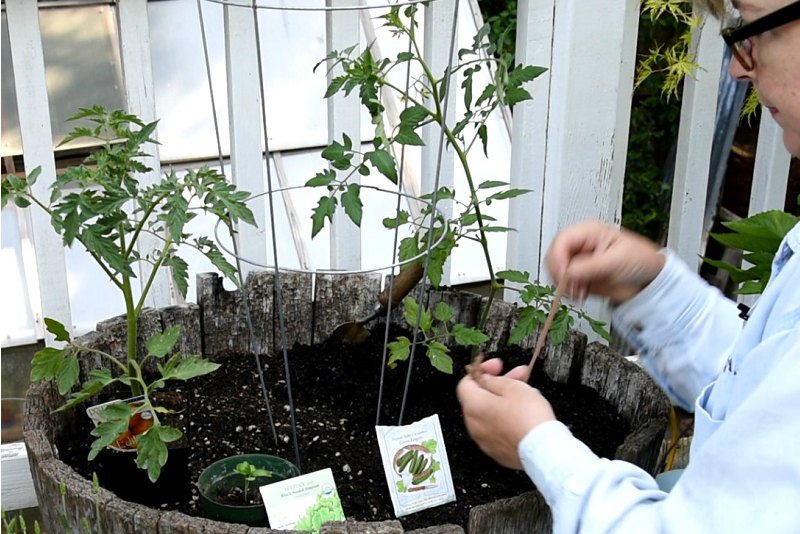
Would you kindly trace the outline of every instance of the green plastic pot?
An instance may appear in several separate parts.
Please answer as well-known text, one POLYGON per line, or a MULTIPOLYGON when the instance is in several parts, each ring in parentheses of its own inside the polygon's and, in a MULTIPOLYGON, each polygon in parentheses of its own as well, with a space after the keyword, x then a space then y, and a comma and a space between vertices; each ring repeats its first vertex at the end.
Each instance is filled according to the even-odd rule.
POLYGON ((200 494, 202 506, 205 514, 208 518, 233 523, 242 523, 251 526, 269 526, 266 511, 262 504, 254 505, 236 505, 224 504, 218 501, 218 497, 233 488, 244 488, 244 477, 235 471, 235 467, 242 462, 248 462, 257 468, 269 470, 273 477, 259 477, 254 481, 249 483, 250 491, 257 491, 259 487, 297 476, 301 474, 299 468, 291 462, 275 456, 260 454, 244 454, 225 458, 213 463, 203 470, 198 479, 197 484, 200 494))

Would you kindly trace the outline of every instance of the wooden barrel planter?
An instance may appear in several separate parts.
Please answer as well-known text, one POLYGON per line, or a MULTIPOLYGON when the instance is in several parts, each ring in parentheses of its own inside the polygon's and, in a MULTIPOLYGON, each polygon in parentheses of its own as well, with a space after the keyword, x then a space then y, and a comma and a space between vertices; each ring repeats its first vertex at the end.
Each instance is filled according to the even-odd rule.
MULTIPOLYGON (((267 528, 223 523, 174 511, 165 511, 126 501, 106 489, 98 488, 61 460, 55 444, 86 414, 81 409, 52 413, 63 401, 53 383, 36 383, 29 390, 25 410, 25 439, 45 532, 83 532, 87 524, 92 532, 115 533, 149 533, 262 534, 282 532, 267 528)), ((275 297, 275 274, 260 271, 249 274, 244 292, 223 290, 221 278, 214 274, 198 275, 198 303, 150 310, 142 314, 139 331, 141 346, 147 337, 177 324, 182 326, 178 350, 211 358, 223 350, 263 353, 281 352, 275 297), (251 343, 245 308, 256 326, 251 343), (243 306, 243 295, 247 295, 247 306, 243 306)), ((631 431, 614 455, 654 473, 667 422, 668 400, 643 371, 601 344, 587 344, 584 335, 573 331, 559 347, 547 346, 542 356, 545 374, 557 382, 587 384, 615 406, 629 424, 631 431)), ((297 343, 311 344, 326 338, 338 324, 370 314, 382 282, 378 275, 317 275, 313 288, 311 275, 284 271, 279 278, 289 347, 297 343)), ((552 524, 549 509, 537 491, 531 491, 517 497, 491 502, 472 508, 467 526, 437 525, 410 531, 419 534, 454 534, 466 531, 474 534, 550 532, 552 524)), ((473 294, 448 290, 429 290, 430 307, 443 300, 456 310, 458 322, 475 325, 482 298, 473 294)), ((125 327, 121 317, 98 323, 97 330, 83 337, 80 343, 123 355, 125 327)), ((513 304, 494 302, 487 330, 491 338, 484 350, 488 352, 504 347, 517 310, 513 304)), ((400 521, 349 521, 324 525, 322 533, 404 533, 400 521)), ((104 363, 88 355, 81 362, 81 378, 104 363)))

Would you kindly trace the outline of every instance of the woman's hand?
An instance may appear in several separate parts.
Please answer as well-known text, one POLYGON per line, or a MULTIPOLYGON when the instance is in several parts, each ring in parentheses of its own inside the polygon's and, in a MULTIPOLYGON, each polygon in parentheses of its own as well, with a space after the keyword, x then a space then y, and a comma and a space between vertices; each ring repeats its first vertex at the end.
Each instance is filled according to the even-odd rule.
POLYGON ((527 366, 516 367, 501 377, 502 363, 499 359, 492 359, 482 363, 483 373, 475 376, 466 375, 458 384, 457 394, 462 406, 466 426, 470 435, 484 452, 503 466, 516 469, 522 469, 518 451, 518 444, 528 432, 540 423, 555 419, 552 409, 546 399, 535 389, 531 387, 524 381, 527 376, 527 366))
POLYGON ((585 222, 571 226, 557 234, 546 256, 546 264, 556 285, 566 276, 568 285, 566 294, 575 299, 583 299, 590 294, 608 297, 617 305, 633 297, 653 280, 663 268, 665 257, 659 253, 660 248, 654 243, 634 233, 598 222, 585 222))

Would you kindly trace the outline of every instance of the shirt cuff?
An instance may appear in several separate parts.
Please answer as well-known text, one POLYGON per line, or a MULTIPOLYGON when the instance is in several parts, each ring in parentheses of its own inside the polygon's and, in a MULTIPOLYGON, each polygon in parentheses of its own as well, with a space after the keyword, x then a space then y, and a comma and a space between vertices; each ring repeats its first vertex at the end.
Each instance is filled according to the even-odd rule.
POLYGON ((574 437, 569 430, 562 422, 554 420, 539 424, 525 435, 517 448, 524 469, 551 507, 555 508, 557 499, 566 492, 575 495, 586 494, 602 461, 586 445, 574 437))

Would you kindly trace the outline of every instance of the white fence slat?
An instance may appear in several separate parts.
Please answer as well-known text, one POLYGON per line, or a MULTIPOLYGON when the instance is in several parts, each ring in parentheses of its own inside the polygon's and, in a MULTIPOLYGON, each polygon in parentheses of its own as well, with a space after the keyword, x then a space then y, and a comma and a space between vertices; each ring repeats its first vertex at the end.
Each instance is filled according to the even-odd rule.
MULTIPOLYGON (((459 38, 453 24, 453 19, 456 14, 457 0, 440 0, 430 3, 424 10, 423 56, 435 78, 441 78, 450 63, 451 40, 459 38)), ((441 136, 441 129, 432 123, 422 127, 421 134, 424 144, 421 150, 420 189, 423 194, 433 192, 438 172, 438 187, 454 188, 455 153, 441 136), (442 148, 440 161, 440 145, 442 148)), ((458 80, 454 78, 449 83, 446 95, 447 105, 445 124, 454 124, 456 115, 456 91, 458 80)), ((452 203, 448 201, 438 201, 437 210, 448 220, 452 218, 452 203)), ((446 285, 450 283, 452 267, 452 262, 449 258, 444 265, 442 283, 446 285)), ((428 98, 427 105, 432 105, 432 100, 428 98)), ((457 53, 457 45, 452 54, 457 53)))
MULTIPOLYGON (((129 112, 138 116, 143 122, 148 123, 156 120, 154 87, 152 71, 149 24, 146 0, 120 0, 117 7, 121 58, 123 67, 123 76, 129 112)), ((155 276, 146 300, 149 307, 162 307, 182 299, 178 292, 172 293, 170 277, 167 269, 161 269, 155 276)), ((160 180, 161 172, 158 144, 151 144, 144 149, 149 155, 141 160, 153 170, 139 177, 140 183, 145 186, 156 183, 160 180)), ((154 236, 144 234, 139 237, 138 249, 142 257, 155 257, 163 246, 163 241, 154 236)), ((151 275, 153 267, 150 262, 139 262, 140 284, 142 288, 151 275)))
MULTIPOLYGON (((337 209, 330 230, 330 266, 334 269, 357 270, 361 268, 361 231, 350 219, 343 209, 337 209)), ((342 142, 343 134, 347 135, 352 141, 354 149, 358 150, 361 144, 360 123, 360 105, 358 93, 354 91, 346 97, 342 91, 327 99, 328 123, 328 140, 342 142)), ((358 10, 326 11, 326 40, 327 54, 334 50, 339 51, 357 45, 350 56, 356 57, 359 52, 360 18, 358 10)), ((328 83, 344 73, 341 64, 329 70, 327 76, 328 83)), ((326 5, 331 7, 352 5, 352 0, 326 0, 326 5)), ((357 173, 350 178, 349 183, 361 183, 357 173)), ((341 180, 349 171, 337 171, 337 174, 341 180)), ((359 163, 354 156, 353 164, 359 163)))
POLYGON ((626 28, 625 23, 630 22, 629 9, 633 8, 630 2, 613 4, 600 11, 586 10, 581 2, 556 3, 548 125, 541 247, 544 252, 558 230, 579 220, 599 218, 611 222, 611 216, 619 211, 621 185, 611 182, 622 179, 623 172, 613 170, 625 164, 624 158, 613 159, 625 152, 614 148, 619 141, 615 136, 621 105, 620 91, 630 92, 630 84, 625 88, 620 87, 624 68, 620 60, 623 45, 632 45, 625 32, 635 32, 635 28, 626 28), (588 76, 593 72, 603 75, 588 76))
MULTIPOLYGON (((535 280, 541 277, 540 270, 542 251, 540 246, 542 221, 542 207, 544 188, 545 156, 551 81, 550 69, 524 87, 531 93, 533 99, 515 105, 512 126, 511 170, 510 175, 511 187, 531 190, 526 195, 509 199, 509 227, 517 230, 508 234, 507 256, 506 261, 508 268, 528 271, 535 280)), ((550 67, 552 60, 552 46, 555 0, 543 2, 520 0, 517 10, 516 60, 518 64, 550 67)), ((509 290, 505 296, 506 301, 516 299, 517 293, 509 290)))
POLYGON ((4 443, 0 448, 0 464, 2 464, 2 491, 1 496, 3 511, 10 511, 36 507, 38 503, 34 488, 26 450, 25 442, 4 443))
MULTIPOLYGON (((262 126, 261 91, 258 68, 258 56, 253 9, 225 5, 224 12, 225 49, 228 79, 228 98, 231 147, 231 168, 232 178, 237 187, 254 195, 266 192, 262 143, 262 126)), ((237 238, 239 255, 249 261, 263 265, 268 265, 270 255, 267 248, 270 227, 267 218, 266 204, 268 200, 265 194, 247 204, 253 212, 258 226, 241 225, 237 238)), ((254 267, 248 263, 242 262, 242 274, 245 278, 254 267)), ((277 197, 272 201, 279 202, 277 197)), ((273 182, 273 188, 278 186, 273 182)))
POLYGON ((749 208, 750 215, 773 209, 781 210, 785 208, 785 201, 791 155, 786 148, 783 141, 783 130, 766 110, 762 110, 759 130, 749 208))
POLYGON ((699 267, 710 160, 714 129, 719 82, 724 46, 719 34, 719 22, 707 16, 694 32, 692 48, 696 53, 696 60, 700 67, 693 77, 687 77, 684 83, 670 217, 667 243, 693 270, 699 267))
MULTIPOLYGON (((612 222, 620 210, 626 136, 618 136, 617 129, 629 113, 630 99, 621 98, 620 91, 630 96, 632 84, 630 63, 619 58, 631 56, 635 41, 629 34, 637 32, 630 9, 639 9, 634 2, 612 3, 600 10, 587 10, 580 1, 554 3, 549 101, 533 104, 547 107, 547 131, 544 154, 531 155, 545 160, 540 236, 518 237, 522 242, 539 248, 540 264, 556 232, 570 224, 587 219, 599 219, 612 222)), ((599 301, 590 301, 583 307, 594 317, 603 317, 605 305, 599 301)), ((546 282, 550 279, 541 265, 538 270, 541 279, 546 282)))
MULTIPOLYGON (((9 38, 15 75, 17 102, 25 164, 27 172, 40 165, 43 170, 33 189, 34 195, 45 199, 49 199, 49 188, 56 176, 48 98, 37 3, 26 0, 9 0, 5 3, 8 24, 9 38)), ((41 313, 36 313, 38 326, 42 326, 43 316, 58 320, 71 331, 72 325, 63 243, 51 227, 49 217, 39 209, 33 208, 28 210, 37 266, 38 281, 34 282, 40 289, 41 313)), ((52 335, 45 333, 45 342, 49 345, 55 344, 52 335)), ((31 303, 34 308, 39 304, 32 296, 31 303)))

